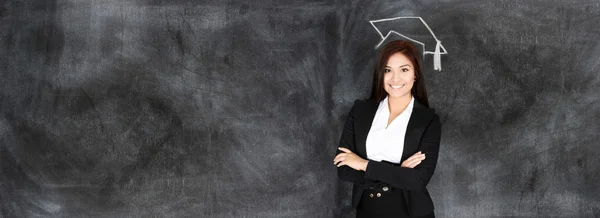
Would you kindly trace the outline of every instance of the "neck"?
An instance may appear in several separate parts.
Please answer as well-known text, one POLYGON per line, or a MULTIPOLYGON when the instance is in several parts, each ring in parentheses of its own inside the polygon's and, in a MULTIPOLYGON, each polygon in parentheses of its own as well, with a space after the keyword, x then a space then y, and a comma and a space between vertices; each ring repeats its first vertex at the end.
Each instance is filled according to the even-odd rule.
POLYGON ((391 112, 396 111, 402 111, 407 107, 410 102, 412 98, 412 94, 411 93, 407 94, 408 95, 397 97, 392 97, 388 95, 388 105, 390 109, 391 112))

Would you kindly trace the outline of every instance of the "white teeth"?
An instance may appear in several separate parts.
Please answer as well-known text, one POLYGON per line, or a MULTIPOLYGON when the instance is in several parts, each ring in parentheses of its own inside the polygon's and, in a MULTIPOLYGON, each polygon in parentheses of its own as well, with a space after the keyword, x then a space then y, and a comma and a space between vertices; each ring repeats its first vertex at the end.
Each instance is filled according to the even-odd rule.
POLYGON ((401 88, 405 85, 396 86, 390 85, 391 87, 395 89, 401 88))

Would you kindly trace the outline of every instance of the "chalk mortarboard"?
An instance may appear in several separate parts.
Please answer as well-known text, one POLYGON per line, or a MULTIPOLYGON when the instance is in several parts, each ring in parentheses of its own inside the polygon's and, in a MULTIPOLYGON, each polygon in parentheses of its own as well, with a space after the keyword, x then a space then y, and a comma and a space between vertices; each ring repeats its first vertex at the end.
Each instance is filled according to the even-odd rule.
POLYGON ((447 54, 446 50, 442 45, 426 22, 420 17, 395 17, 389 18, 369 21, 380 36, 382 40, 374 47, 377 48, 383 44, 387 39, 394 35, 400 36, 417 44, 422 46, 423 52, 423 57, 426 54, 434 54, 434 70, 441 71, 441 54, 447 54), (435 48, 432 52, 425 49, 429 48, 435 44, 435 48), (383 29, 383 32, 387 32, 386 35, 381 34, 383 29))

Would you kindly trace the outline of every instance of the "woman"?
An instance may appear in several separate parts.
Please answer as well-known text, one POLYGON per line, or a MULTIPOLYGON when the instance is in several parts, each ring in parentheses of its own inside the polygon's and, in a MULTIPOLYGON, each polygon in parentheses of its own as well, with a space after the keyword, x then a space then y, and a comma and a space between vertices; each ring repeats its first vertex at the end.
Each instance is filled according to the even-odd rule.
POLYGON ((372 90, 370 100, 356 100, 348 115, 334 162, 337 166, 339 179, 353 183, 352 206, 357 209, 356 213, 357 217, 434 217, 434 206, 426 187, 436 168, 440 141, 441 125, 438 115, 429 106, 417 49, 410 42, 398 40, 386 44, 379 53, 373 76, 372 90))

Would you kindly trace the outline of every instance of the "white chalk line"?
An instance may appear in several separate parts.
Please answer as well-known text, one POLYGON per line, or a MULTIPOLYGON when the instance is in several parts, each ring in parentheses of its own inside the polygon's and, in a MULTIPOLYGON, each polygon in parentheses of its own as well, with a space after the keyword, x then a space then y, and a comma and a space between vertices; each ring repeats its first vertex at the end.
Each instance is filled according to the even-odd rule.
POLYGON ((423 55, 428 54, 434 54, 434 70, 441 71, 441 54, 448 54, 446 49, 442 45, 440 40, 438 40, 434 33, 426 22, 420 17, 403 16, 405 17, 397 17, 381 19, 369 21, 373 27, 375 29, 382 39, 374 48, 378 48, 391 34, 396 34, 422 46, 423 48, 423 55), (419 19, 422 23, 428 30, 436 42, 435 51, 426 51, 424 43, 417 40, 411 38, 405 35, 401 34, 396 31, 392 30, 390 31, 384 36, 381 32, 375 25, 375 23, 384 22, 389 21, 398 20, 401 19, 419 19))

